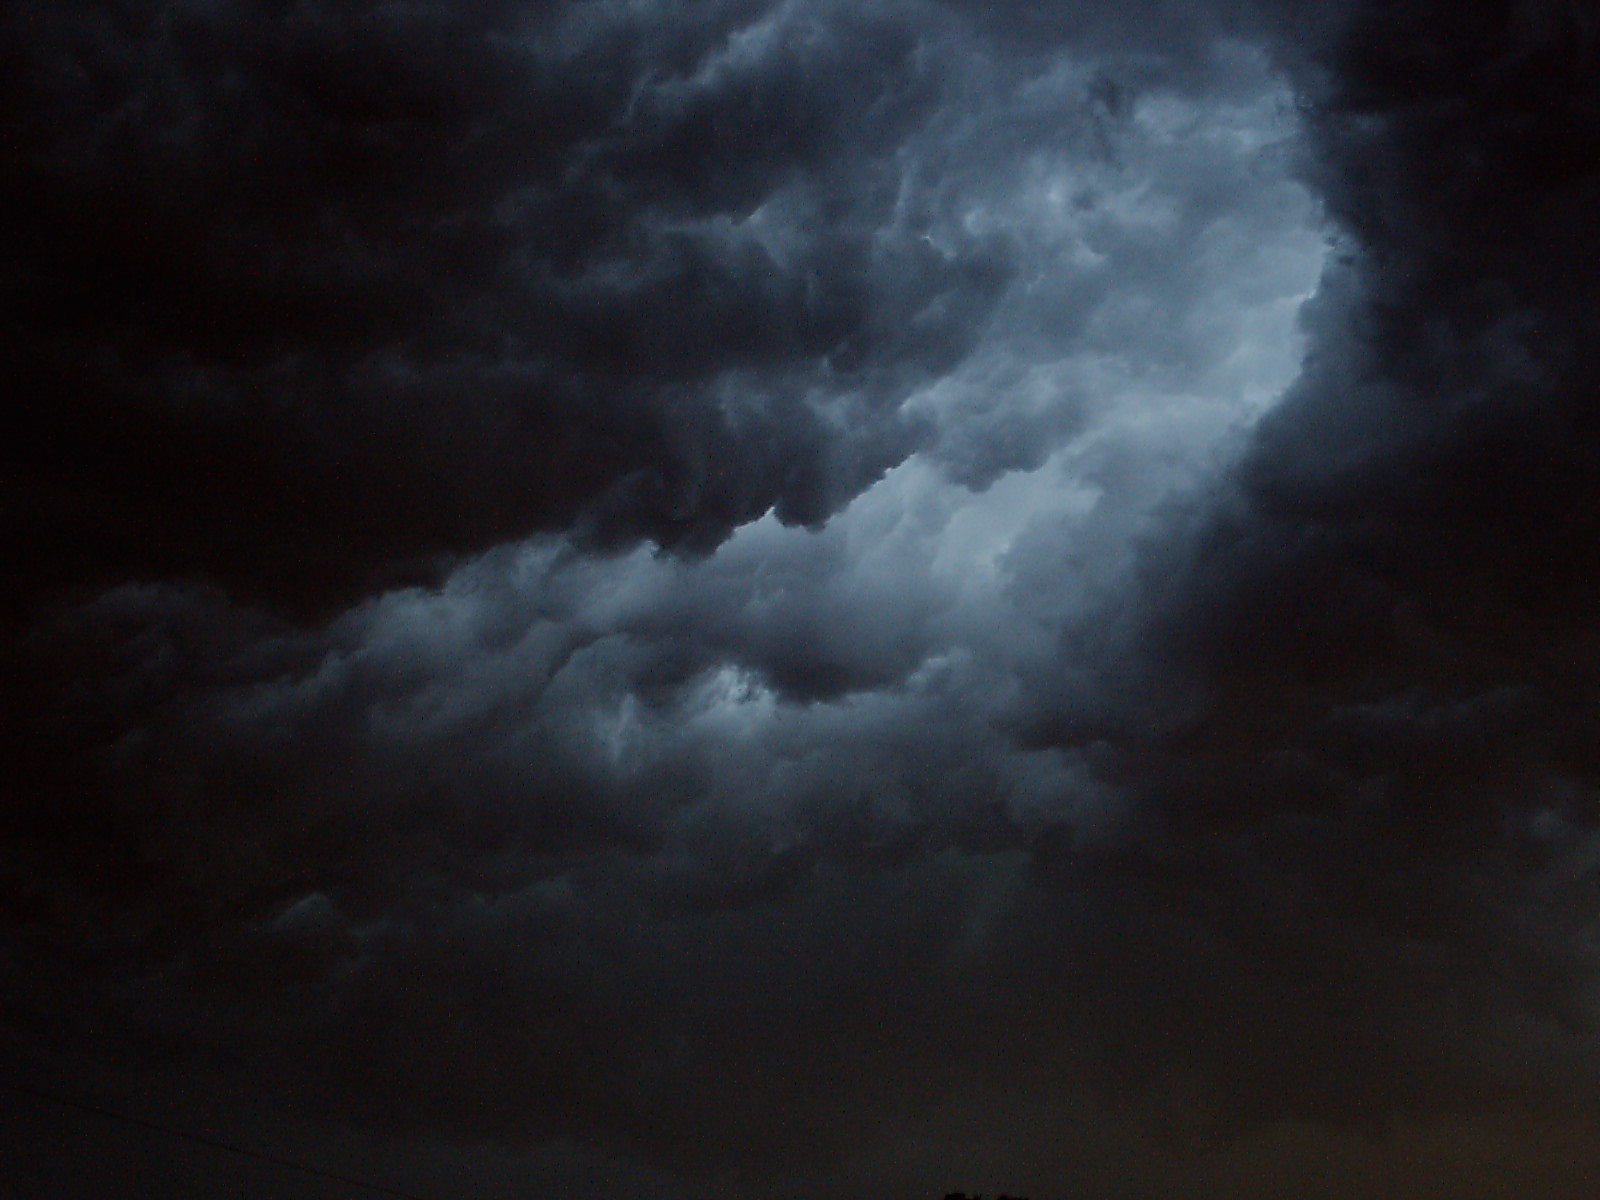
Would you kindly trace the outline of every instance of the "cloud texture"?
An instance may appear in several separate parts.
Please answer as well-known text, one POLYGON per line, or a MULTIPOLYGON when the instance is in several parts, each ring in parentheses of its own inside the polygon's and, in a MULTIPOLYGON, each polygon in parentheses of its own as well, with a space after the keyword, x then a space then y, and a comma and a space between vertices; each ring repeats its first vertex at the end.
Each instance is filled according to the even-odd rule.
MULTIPOLYGON (((1587 231, 1600 187, 1600 31, 1579 4, 971 5, 952 3, 105 3, 17 6, 4 18, 3 127, 15 154, 0 267, 14 403, 0 433, 10 564, 3 647, 14 798, 0 817, 0 1060, 14 1076, 213 1121, 444 1194, 669 1195, 1096 1191, 1107 1196, 1580 1195, 1600 1162, 1595 1034, 1596 798, 1596 272, 1587 231)), ((19 1158, 23 1187, 61 1167, 19 1158)))

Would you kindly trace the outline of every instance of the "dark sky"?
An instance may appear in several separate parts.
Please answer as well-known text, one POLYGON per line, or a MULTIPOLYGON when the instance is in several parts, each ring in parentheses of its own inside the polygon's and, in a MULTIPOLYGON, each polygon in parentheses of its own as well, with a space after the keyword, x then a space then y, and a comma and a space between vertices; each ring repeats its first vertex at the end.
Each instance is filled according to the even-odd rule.
POLYGON ((9 402, 1 418, 0 1192, 65 1200, 336 1197, 353 1191, 27 1097, 30 1087, 443 1200, 918 1200, 958 1189, 1057 1200, 1578 1200, 1600 1183, 1600 18, 1587 0, 856 0, 13 0, 0 16, 0 347, 9 402))

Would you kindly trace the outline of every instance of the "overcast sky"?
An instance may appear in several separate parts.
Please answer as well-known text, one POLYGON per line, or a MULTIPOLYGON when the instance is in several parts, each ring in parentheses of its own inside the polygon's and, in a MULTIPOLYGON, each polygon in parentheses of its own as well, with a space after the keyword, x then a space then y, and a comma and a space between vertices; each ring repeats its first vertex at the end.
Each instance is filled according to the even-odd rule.
POLYGON ((14 0, 0 17, 0 348, 9 403, 0 419, 0 714, 7 774, 0 835, 0 1188, 18 1197, 288 1200, 353 1191, 24 1095, 20 1085, 442 1200, 933 1200, 954 1189, 1053 1200, 1588 1199, 1600 1181, 1600 513, 1600 20, 1583 0, 856 0, 14 0))

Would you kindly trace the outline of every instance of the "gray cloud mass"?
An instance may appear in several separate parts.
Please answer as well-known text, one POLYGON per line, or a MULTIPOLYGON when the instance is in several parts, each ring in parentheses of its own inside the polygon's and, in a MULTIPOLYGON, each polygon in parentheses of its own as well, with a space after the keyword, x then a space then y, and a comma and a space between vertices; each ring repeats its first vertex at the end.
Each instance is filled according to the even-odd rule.
MULTIPOLYGON (((0 21, 7 378, 0 473, 11 566, 0 635, 11 798, 0 812, 0 1062, 7 1077, 436 1195, 748 1197, 988 1193, 1172 1197, 1589 1195, 1600 1160, 1595 922, 1597 910, 1594 396, 1600 281, 1589 246, 1600 138, 1596 26, 1581 4, 979 4, 922 2, 86 2, 15 5, 0 21)), ((308 1195, 40 1114, 11 1095, 9 1188, 27 1195, 308 1195)))

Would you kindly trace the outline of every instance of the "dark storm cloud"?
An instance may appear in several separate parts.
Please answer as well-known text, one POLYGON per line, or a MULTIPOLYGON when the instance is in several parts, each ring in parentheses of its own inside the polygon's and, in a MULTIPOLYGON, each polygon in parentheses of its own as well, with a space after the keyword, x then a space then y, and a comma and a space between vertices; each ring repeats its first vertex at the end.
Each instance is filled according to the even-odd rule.
POLYGON ((1598 183, 1590 160, 1600 143, 1596 89, 1588 67, 1595 41, 1575 8, 1506 6, 1443 18, 1429 6, 1389 6, 1362 16, 1335 61, 1340 85, 1313 120, 1326 203, 1355 239, 1349 263, 1335 267, 1308 319, 1313 339, 1305 372, 1282 404, 1265 419, 1240 470, 1242 508, 1214 519, 1203 536, 1202 597, 1197 653, 1229 694, 1216 719, 1256 723, 1268 690, 1279 722, 1325 721, 1319 755, 1340 762, 1353 781, 1405 766, 1410 800, 1394 802, 1417 820, 1499 815, 1499 796, 1519 808, 1547 775, 1592 788, 1592 645, 1594 397, 1598 380, 1587 343, 1600 318, 1600 281, 1586 259, 1583 226, 1598 183))
MULTIPOLYGON (((178 1055, 202 1076, 242 1056, 261 1085, 379 1128, 474 1136, 574 1138, 689 1171, 814 1169, 818 1153, 842 1154, 875 1138, 874 1103, 904 1094, 922 1067, 937 1067, 951 1003, 972 986, 959 961, 1020 865, 985 848, 966 798, 996 783, 993 738, 928 683, 842 711, 784 706, 747 673, 683 662, 666 635, 628 636, 629 614, 564 614, 524 621, 508 647, 492 627, 503 599, 464 590, 447 596, 397 596, 351 619, 326 658, 307 664, 295 644, 254 641, 234 670, 197 678, 182 662, 217 618, 205 605, 138 593, 109 597, 86 619, 95 630, 142 622, 141 661, 83 685, 142 705, 139 727, 75 768, 52 840, 21 830, 37 856, 20 887, 55 904, 9 914, 30 984, 9 989, 8 1010, 32 1035, 26 1054, 71 1056, 87 1044, 151 1063, 178 1055), (862 1057, 884 1063, 881 1081, 863 1091, 857 1075, 862 1057), (69 830, 122 818, 91 844, 69 830), (143 781, 140 797, 111 794, 126 779, 143 781)), ((638 558, 633 570, 681 572, 638 558)), ((573 592, 593 607, 590 579, 573 592)))
POLYGON ((1577 6, 1360 5, 1338 39, 1291 6, 786 5, 89 5, 12 14, 6 119, 23 167, 7 190, 13 371, 30 398, 5 452, 23 607, 4 648, 17 801, 4 814, 5 1061, 101 1088, 158 1077, 251 1125, 264 1107, 377 1137, 545 1145, 566 1180, 604 1161, 636 1191, 1099 1190, 1108 1195, 1499 1194, 1448 1148, 1479 1133, 1593 1163, 1594 649, 1592 626, 1595 276, 1583 226, 1596 189, 1595 33, 1577 6), (1338 230, 1319 293, 1292 330, 1324 254, 1313 202, 1301 172, 1338 230))
POLYGON ((6 191, 12 411, 6 434, 12 532, 22 584, 75 584, 179 574, 317 612, 448 555, 586 519, 608 540, 644 537, 705 548, 770 507, 802 524, 821 520, 910 449, 916 435, 893 411, 907 384, 955 358, 1010 268, 1002 253, 934 253, 920 242, 877 238, 898 186, 889 157, 939 94, 948 56, 939 29, 873 15, 736 5, 617 6, 23 5, 9 15, 6 126, 16 155, 6 191))
POLYGON ((8 112, 26 167, 7 199, 25 236, 10 253, 17 375, 30 389, 8 475, 31 620, 6 645, 20 801, 6 813, 7 1059, 106 1086, 107 1063, 407 1136, 574 1142, 697 1177, 810 1178, 903 1141, 926 1119, 960 1134, 1014 1090, 1013 1110, 1089 1104, 1079 1038, 1051 1041, 1053 996, 985 986, 1016 968, 990 947, 1027 882, 1031 840, 1068 821, 1090 841, 1116 834, 1124 805, 1095 776, 1095 751, 1017 749, 1002 730, 1018 661, 1050 650, 1050 632, 1114 582, 1131 533, 1164 490, 1194 476, 1190 439, 1213 443, 1292 365, 1290 353, 1237 344, 1285 322, 1319 255, 1304 193, 1282 178, 1283 96, 1246 46, 1193 51, 1209 72, 989 43, 942 9, 808 6, 687 11, 601 5, 548 10, 214 6, 24 11, 8 112), (1030 577, 1020 547, 1059 528, 1083 540, 1085 570, 1069 589, 1030 577), (562 532, 466 563, 433 592, 389 587, 439 554, 469 555, 540 529, 562 532), (644 538, 710 556, 590 555, 644 538), (126 581, 90 600, 44 609, 40 594, 126 581))
MULTIPOLYGON (((1087 41, 1103 65, 1034 98, 1000 100, 1017 77, 1012 50, 974 43, 966 14, 925 5, 485 5, 25 5, 10 14, 4 119, 16 158, 6 190, 8 359, 17 397, 6 431, 9 521, 21 594, 179 576, 319 616, 375 587, 433 574, 442 560, 537 531, 581 526, 604 545, 644 538, 703 551, 770 508, 799 525, 819 523, 930 436, 899 401, 960 362, 1033 249, 1000 224, 972 220, 988 166, 1074 144, 1081 158, 1110 148, 1131 97, 1148 84, 1222 95, 1249 75, 1189 31, 1155 54, 1087 41)), ((1060 417, 990 418, 975 419, 958 471, 981 482, 1061 437, 1060 417)))
MULTIPOLYGON (((1113 872, 1117 935, 1108 952, 1134 956, 1072 975, 1090 984, 1150 977, 1183 980, 1177 1004, 1151 986, 1109 984, 1114 1072, 1145 1060, 1157 1074, 1183 1062, 1215 1082, 1233 1112, 1382 1123, 1407 1110, 1595 1110, 1600 1097, 1553 1061, 1523 1072, 1478 1043, 1558 1043, 1568 1064, 1593 1062, 1592 841, 1595 815, 1594 486, 1596 373, 1590 344, 1600 319, 1600 284, 1588 246, 1599 132, 1592 23, 1573 5, 1481 6, 1470 11, 1419 4, 1365 7, 1318 70, 1304 75, 1315 184, 1346 238, 1305 318, 1310 340, 1303 376, 1255 431, 1238 470, 1169 516, 1142 553, 1139 615, 1121 609, 1061 644, 1074 676, 1042 664, 1027 712, 1039 744, 1100 745, 1103 780, 1134 801, 1136 839, 1087 869, 1113 872)), ((1062 889, 1078 889, 1074 855, 1061 851, 1062 889)))

